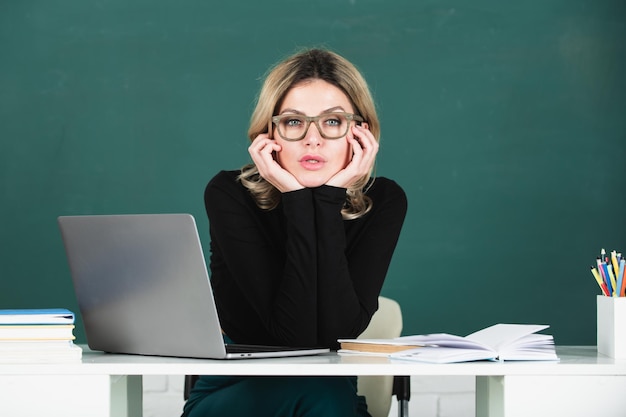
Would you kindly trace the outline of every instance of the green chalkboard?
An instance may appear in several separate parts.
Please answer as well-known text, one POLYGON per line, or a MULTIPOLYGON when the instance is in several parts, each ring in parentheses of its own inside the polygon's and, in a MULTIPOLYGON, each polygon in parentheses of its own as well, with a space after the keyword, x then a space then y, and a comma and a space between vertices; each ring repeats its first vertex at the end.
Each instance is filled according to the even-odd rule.
MULTIPOLYGON (((202 0, 27 0, 0 2, 0 308, 77 306, 56 220, 57 215, 156 212, 190 212, 197 217, 205 247, 209 240, 202 199, 204 185, 220 169, 236 169, 248 161, 246 128, 261 78, 270 65, 303 46, 326 46, 348 57, 363 71, 378 102, 383 134, 377 174, 396 179, 406 190, 411 207, 383 293, 400 301, 405 317, 404 334, 438 331, 464 334, 497 322, 549 323, 558 344, 595 344, 595 295, 600 292, 588 269, 601 248, 626 250, 626 4, 621 0, 532 0, 514 3, 494 0, 287 0, 210 2, 202 0)), ((79 320, 79 342, 85 339, 79 320)))

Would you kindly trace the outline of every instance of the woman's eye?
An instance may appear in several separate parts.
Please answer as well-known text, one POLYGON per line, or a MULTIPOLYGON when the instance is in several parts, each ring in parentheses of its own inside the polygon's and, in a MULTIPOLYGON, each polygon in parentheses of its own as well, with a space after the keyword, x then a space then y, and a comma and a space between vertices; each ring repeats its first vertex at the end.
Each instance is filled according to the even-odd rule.
POLYGON ((302 125, 303 122, 302 119, 296 118, 289 118, 285 120, 285 125, 289 127, 297 127, 301 125, 302 125))
POLYGON ((339 118, 327 118, 324 123, 327 125, 332 127, 341 126, 342 122, 343 121, 339 118))

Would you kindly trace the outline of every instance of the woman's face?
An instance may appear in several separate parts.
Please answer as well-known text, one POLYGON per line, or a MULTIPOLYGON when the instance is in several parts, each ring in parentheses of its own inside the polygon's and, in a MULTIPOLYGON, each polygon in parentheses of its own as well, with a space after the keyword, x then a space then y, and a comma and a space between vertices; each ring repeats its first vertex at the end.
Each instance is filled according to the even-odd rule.
MULTIPOLYGON (((351 146, 345 137, 352 137, 351 127, 346 135, 338 139, 323 139, 315 123, 310 123, 304 139, 297 141, 287 141, 280 137, 275 126, 273 136, 281 148, 276 157, 278 163, 295 177, 302 186, 310 188, 323 185, 338 172, 347 166, 352 156, 351 146)), ((277 115, 292 114, 314 116, 331 112, 340 112, 355 113, 350 101, 342 90, 323 80, 315 79, 302 82, 291 88, 286 95, 277 115)))

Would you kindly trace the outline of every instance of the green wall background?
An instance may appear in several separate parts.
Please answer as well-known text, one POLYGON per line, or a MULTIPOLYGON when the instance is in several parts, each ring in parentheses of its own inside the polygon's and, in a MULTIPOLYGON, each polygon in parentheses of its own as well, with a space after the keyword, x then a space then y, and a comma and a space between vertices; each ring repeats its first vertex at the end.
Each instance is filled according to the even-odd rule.
MULTIPOLYGON (((364 72, 379 105, 383 131, 377 174, 396 179, 408 193, 410 211, 382 294, 400 300, 405 318, 404 333, 444 332, 465 334, 497 322, 549 323, 558 344, 595 344, 595 296, 600 292, 588 269, 602 248, 626 251, 626 3, 620 0, 531 0, 516 3, 493 0, 297 0, 245 1, 7 0, 0 3, 0 308, 55 307, 78 309, 56 221, 57 215, 159 212, 190 212, 197 218, 204 245, 208 247, 208 229, 202 201, 203 186, 220 169, 236 169, 248 161, 246 127, 262 77, 269 66, 302 46, 325 46, 344 54, 364 72)), ((81 320, 76 335, 84 343, 81 320)))

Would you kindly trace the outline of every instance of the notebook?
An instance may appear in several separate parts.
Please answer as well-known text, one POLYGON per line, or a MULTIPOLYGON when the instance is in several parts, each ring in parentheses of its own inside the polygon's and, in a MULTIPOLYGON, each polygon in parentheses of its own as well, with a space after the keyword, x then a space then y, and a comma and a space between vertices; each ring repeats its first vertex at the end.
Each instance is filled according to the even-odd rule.
POLYGON ((328 352, 327 348, 303 348, 245 345, 226 345, 224 341, 195 220, 190 214, 135 214, 120 215, 60 216, 58 220, 88 344, 91 349, 114 353, 221 359, 282 357, 309 355, 328 352))

